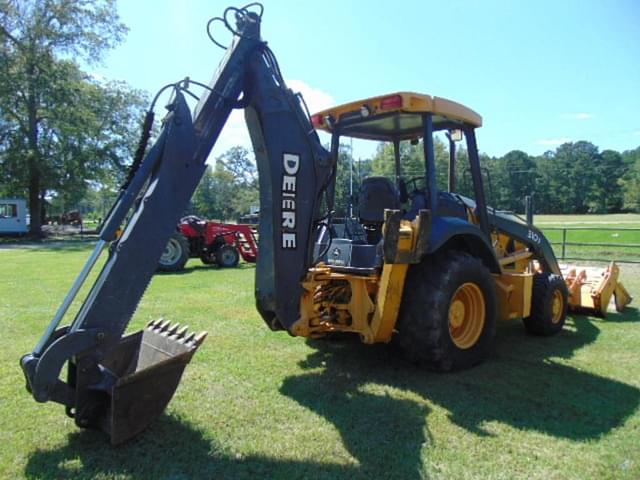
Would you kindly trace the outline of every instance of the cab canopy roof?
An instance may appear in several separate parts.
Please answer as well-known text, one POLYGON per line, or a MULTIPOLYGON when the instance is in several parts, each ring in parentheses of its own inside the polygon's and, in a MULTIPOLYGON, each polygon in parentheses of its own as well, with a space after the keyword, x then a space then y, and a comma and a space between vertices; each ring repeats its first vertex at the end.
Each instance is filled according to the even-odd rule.
POLYGON ((314 114, 311 119, 315 128, 331 132, 338 130, 341 135, 358 138, 385 141, 416 139, 422 137, 424 132, 423 114, 432 113, 434 131, 445 129, 455 129, 463 126, 478 127, 482 125, 482 117, 472 110, 460 104, 444 98, 409 92, 398 92, 391 94, 369 98, 337 106, 314 114))

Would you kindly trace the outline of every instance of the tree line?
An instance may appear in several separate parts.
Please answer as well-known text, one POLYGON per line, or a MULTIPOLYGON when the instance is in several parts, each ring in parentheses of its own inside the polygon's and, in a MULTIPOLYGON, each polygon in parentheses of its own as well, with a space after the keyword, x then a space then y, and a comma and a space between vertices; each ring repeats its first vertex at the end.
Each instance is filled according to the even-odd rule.
MULTIPOLYGON (((487 202, 496 208, 520 213, 524 212, 524 200, 527 195, 534 195, 536 213, 567 214, 640 212, 640 147, 622 152, 611 150, 600 151, 598 147, 587 141, 566 143, 539 156, 533 156, 517 149, 499 157, 479 153, 487 202)), ((336 192, 336 215, 348 214, 349 205, 358 205, 358 188, 362 179, 370 175, 383 176, 393 179, 395 175, 394 153, 392 144, 380 144, 372 158, 352 161, 347 146, 341 147, 336 192)), ((424 177, 424 158, 422 142, 413 146, 407 141, 400 145, 402 177, 406 180, 416 177, 424 177)), ((467 153, 465 149, 458 146, 456 167, 457 193, 473 197, 467 153)), ((447 143, 437 138, 434 143, 438 188, 447 190, 449 154, 447 143)))
MULTIPOLYGON (((568 214, 640 212, 640 147, 622 152, 611 150, 599 151, 598 147, 587 141, 566 143, 539 156, 532 156, 517 149, 499 157, 479 154, 488 204, 498 209, 524 213, 524 197, 533 194, 537 213, 568 214)), ((234 220, 249 212, 251 207, 258 204, 259 193, 255 163, 250 151, 238 145, 218 158, 214 166, 210 166, 192 199, 188 212, 208 218, 234 220)), ((395 180, 395 166, 393 145, 380 143, 372 158, 354 160, 349 145, 342 145, 339 150, 334 211, 337 217, 357 215, 359 188, 363 179, 370 176, 384 176, 395 180)), ((405 180, 424 177, 425 166, 422 142, 412 146, 408 141, 400 144, 402 176, 405 180)), ((457 147, 457 193, 474 198, 468 166, 468 156, 465 148, 457 147)), ((447 143, 437 139, 434 144, 438 187, 447 190, 449 153, 447 143)))

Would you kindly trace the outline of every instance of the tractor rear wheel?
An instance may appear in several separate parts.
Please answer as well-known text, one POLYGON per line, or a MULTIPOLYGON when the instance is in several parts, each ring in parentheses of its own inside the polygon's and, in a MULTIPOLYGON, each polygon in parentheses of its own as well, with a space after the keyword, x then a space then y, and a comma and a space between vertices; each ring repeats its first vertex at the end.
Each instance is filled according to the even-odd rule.
POLYGON ((218 266, 222 268, 228 268, 237 267, 239 260, 239 254, 235 246, 229 244, 225 244, 220 247, 216 252, 216 258, 218 266))
POLYGON ((568 310, 568 288, 563 278, 559 275, 543 273, 534 275, 531 310, 530 316, 523 320, 526 329, 529 332, 537 335, 548 336, 558 333, 563 328, 566 318, 568 310))
POLYGON ((183 269, 189 257, 189 244, 186 238, 180 233, 176 232, 171 236, 159 261, 158 268, 159 271, 174 272, 179 271, 183 269))
POLYGON ((478 258, 460 251, 448 251, 443 253, 425 257, 420 264, 411 266, 407 276, 394 341, 409 361, 423 365, 438 371, 458 370, 470 367, 482 361, 493 342, 497 313, 497 303, 493 279, 489 271, 478 258))

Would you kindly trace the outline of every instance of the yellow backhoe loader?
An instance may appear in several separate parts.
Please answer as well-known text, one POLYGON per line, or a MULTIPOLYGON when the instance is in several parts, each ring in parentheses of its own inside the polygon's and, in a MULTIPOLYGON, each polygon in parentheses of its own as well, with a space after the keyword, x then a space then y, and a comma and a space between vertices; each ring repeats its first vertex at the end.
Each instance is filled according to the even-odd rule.
POLYGON ((164 87, 173 94, 158 138, 147 152, 156 96, 145 122, 142 138, 128 177, 101 230, 99 242, 37 346, 20 360, 29 391, 38 402, 60 402, 79 427, 103 429, 118 444, 143 430, 168 404, 188 363, 205 338, 165 321, 152 321, 144 331, 122 336, 205 169, 207 159, 233 108, 243 108, 256 155, 260 192, 259 248, 255 288, 257 309, 270 328, 308 337, 320 337, 336 332, 353 333, 367 343, 396 342, 408 359, 438 370, 464 369, 481 361, 491 346, 497 318, 523 318, 528 331, 548 336, 561 330, 570 306, 603 315, 612 293, 620 309, 631 299, 617 279, 618 269, 613 264, 605 275, 576 267, 563 274, 550 245, 540 229, 512 214, 500 212, 486 204, 475 133, 483 121, 477 113, 455 102, 424 94, 401 92, 363 99, 309 116, 301 96, 287 88, 274 55, 260 36, 262 6, 253 3, 242 8, 228 8, 223 16, 209 20, 208 27, 223 24, 235 34, 228 48, 208 36, 227 51, 209 85, 186 79, 164 87), (396 178, 370 177, 362 182, 356 217, 334 219, 336 172, 340 141, 344 136, 394 144, 396 178), (450 145, 449 188, 437 188, 433 136, 438 132, 447 133, 450 145), (85 280, 105 248, 111 253, 70 325, 59 326, 85 280), (464 196, 456 192, 455 144, 465 140, 474 195, 464 196), (424 173, 412 179, 403 176, 400 143, 407 141, 423 145, 424 173), (316 128, 331 133, 331 150, 322 147, 316 128), (193 115, 184 95, 193 95, 202 92, 193 115), (66 363, 67 376, 59 375, 66 363))

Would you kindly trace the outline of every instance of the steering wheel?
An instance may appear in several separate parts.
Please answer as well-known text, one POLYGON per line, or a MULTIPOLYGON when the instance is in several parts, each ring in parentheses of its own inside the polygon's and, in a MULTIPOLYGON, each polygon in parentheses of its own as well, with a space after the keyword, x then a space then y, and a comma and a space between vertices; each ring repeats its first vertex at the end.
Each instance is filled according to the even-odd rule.
POLYGON ((180 223, 197 223, 204 222, 204 220, 199 217, 195 215, 190 215, 183 217, 180 219, 180 223))
POLYGON ((420 176, 418 177, 414 177, 406 181, 406 186, 409 193, 409 197, 413 197, 417 193, 425 193, 426 189, 424 186, 424 176, 420 176), (423 183, 420 187, 419 182, 423 183))

